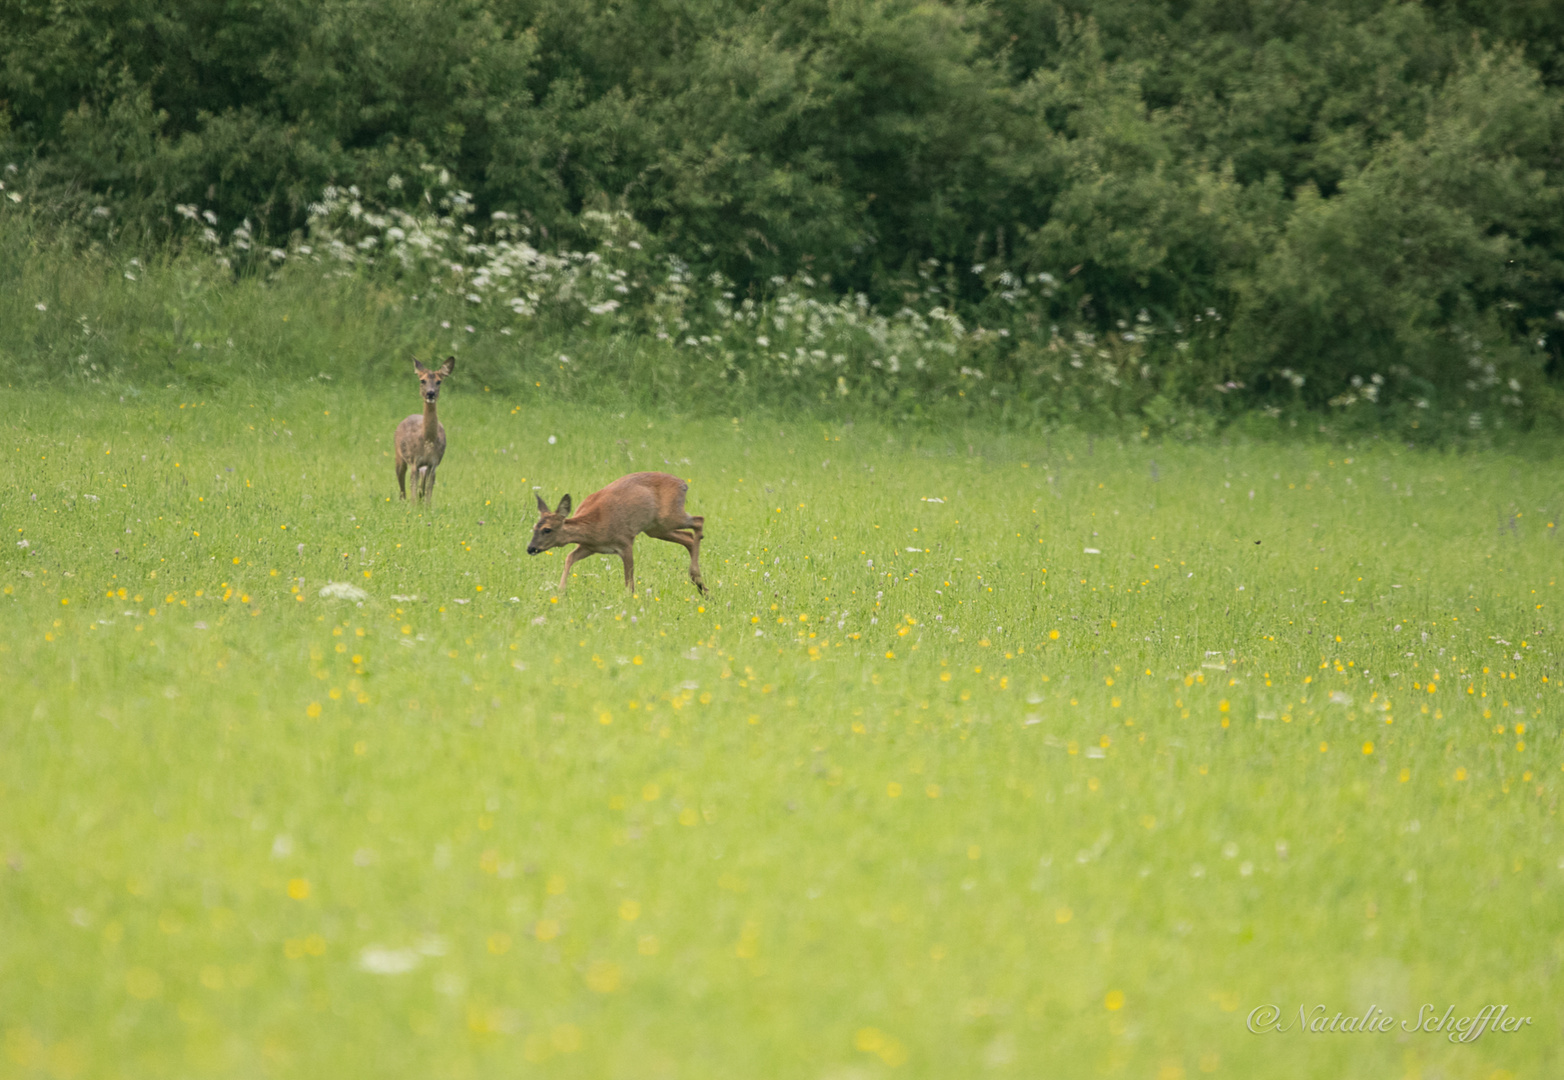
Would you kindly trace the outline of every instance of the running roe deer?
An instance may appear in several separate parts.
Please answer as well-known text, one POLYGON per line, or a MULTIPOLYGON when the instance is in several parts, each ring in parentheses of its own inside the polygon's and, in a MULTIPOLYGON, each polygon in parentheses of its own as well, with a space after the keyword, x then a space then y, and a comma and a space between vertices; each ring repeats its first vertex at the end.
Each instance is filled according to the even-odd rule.
POLYGON ((707 593, 698 564, 699 549, 703 534, 704 517, 688 515, 684 506, 688 483, 674 476, 656 472, 641 472, 622 477, 584 499, 579 512, 571 517, 572 499, 567 493, 552 513, 540 495, 536 497, 540 516, 526 550, 530 556, 566 543, 578 545, 568 556, 558 587, 566 591, 570 570, 578 560, 593 554, 618 554, 623 563, 626 588, 634 592, 634 564, 632 548, 635 537, 641 533, 686 547, 690 554, 689 576, 701 593, 707 593))
POLYGON ((454 371, 455 357, 451 356, 440 368, 428 369, 415 358, 413 362, 416 375, 420 381, 424 405, 423 413, 409 416, 397 426, 394 438, 396 474, 402 500, 406 499, 406 475, 410 465, 414 470, 415 498, 432 504, 436 470, 446 449, 446 433, 436 414, 436 402, 439 395, 441 382, 454 371))

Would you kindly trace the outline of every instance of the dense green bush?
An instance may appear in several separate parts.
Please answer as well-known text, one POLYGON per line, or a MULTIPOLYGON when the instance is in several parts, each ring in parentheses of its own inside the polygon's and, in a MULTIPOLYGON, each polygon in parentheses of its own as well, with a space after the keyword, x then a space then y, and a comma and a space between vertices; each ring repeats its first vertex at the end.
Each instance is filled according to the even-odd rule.
MULTIPOLYGON (((309 209, 331 185, 372 193, 383 209, 416 210, 465 187, 474 232, 523 224, 538 251, 597 251, 600 222, 628 212, 649 250, 680 260, 691 283, 719 274, 736 300, 768 305, 796 288, 824 306, 865 302, 882 318, 938 305, 971 327, 995 329, 982 368, 1029 400, 1044 401, 1061 385, 1044 361, 1084 334, 1099 343, 1141 325, 1159 331, 1136 355, 1149 401, 1289 408, 1484 411, 1483 387, 1564 380, 1564 236, 1560 229, 1564 13, 1542 0, 1428 4, 1315 0, 1280 6, 1213 0, 1003 0, 987 5, 880 0, 724 4, 662 0, 364 0, 54 4, 5 0, 0 3, 0 145, 31 210, 147 251, 192 239, 190 213, 209 214, 236 270, 254 259, 233 241, 289 251, 325 223, 309 209)), ((617 332, 645 329, 654 305, 627 304, 617 332)))
MULTIPOLYGON (((1106 330, 1057 313, 1072 287, 1060 277, 926 261, 900 282, 901 305, 880 311, 863 292, 842 295, 809 272, 773 279, 752 296, 716 270, 700 274, 627 211, 584 211, 579 249, 544 244, 537 229, 499 211, 483 223, 448 171, 429 166, 417 186, 388 182, 380 192, 331 186, 310 206, 308 225, 283 247, 262 244, 244 225, 223 234, 191 203, 175 206, 184 228, 147 258, 113 238, 112 219, 93 214, 87 226, 45 221, 26 196, 0 209, 0 366, 25 384, 41 378, 131 395, 150 385, 206 390, 235 384, 257 390, 303 380, 395 381, 407 378, 409 357, 460 356, 463 383, 517 395, 543 394, 615 410, 650 407, 725 414, 762 408, 853 415, 865 412, 938 422, 971 417, 1017 424, 1141 428, 1143 435, 1196 435, 1247 413, 1260 427, 1316 425, 1303 373, 1281 368, 1260 418, 1241 379, 1216 374, 1229 335, 1218 311, 1162 326, 1147 310, 1106 330), (956 303, 966 279, 978 281, 976 300, 956 303)), ((1462 340, 1461 385, 1436 385, 1397 365, 1386 375, 1347 376, 1327 405, 1337 426, 1361 428, 1390 422, 1418 440, 1558 425, 1560 401, 1523 350, 1487 350, 1473 337, 1462 340)))

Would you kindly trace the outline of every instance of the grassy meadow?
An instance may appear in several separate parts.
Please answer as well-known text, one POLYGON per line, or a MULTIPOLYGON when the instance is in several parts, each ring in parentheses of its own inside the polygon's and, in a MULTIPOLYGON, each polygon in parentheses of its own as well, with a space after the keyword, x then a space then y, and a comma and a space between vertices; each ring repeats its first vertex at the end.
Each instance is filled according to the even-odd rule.
POLYGON ((887 426, 759 415, 671 421, 488 393, 458 370, 440 401, 450 440, 432 511, 396 500, 390 432, 417 404, 413 379, 370 393, 312 382, 200 392, 10 392, 0 479, 0 1075, 22 1077, 927 1077, 1551 1077, 1564 1070, 1559 612, 1564 485, 1545 452, 1439 454, 1388 443, 1194 443, 887 426), (689 510, 706 518, 704 599, 688 583, 683 550, 644 537, 636 546, 639 595, 624 593, 617 558, 583 561, 566 596, 554 592, 563 552, 525 557, 537 488, 551 503, 645 468, 689 478, 689 510), (1390 1033, 1250 1033, 1245 1020, 1262 1005, 1395 1017, 1390 1033), (1409 1027, 1425 1004, 1461 1017, 1498 1004, 1533 1024, 1463 1042, 1409 1027), (334 582, 362 589, 363 601, 321 595, 334 582))

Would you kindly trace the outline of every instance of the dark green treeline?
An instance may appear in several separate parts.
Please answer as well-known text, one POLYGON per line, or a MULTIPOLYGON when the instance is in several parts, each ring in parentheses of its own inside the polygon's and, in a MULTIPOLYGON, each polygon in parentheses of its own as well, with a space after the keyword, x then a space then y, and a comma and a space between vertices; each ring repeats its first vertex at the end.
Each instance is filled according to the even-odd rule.
POLYGON ((430 163, 450 168, 485 210, 515 211, 561 243, 573 240, 580 211, 605 205, 630 209, 672 253, 754 290, 799 270, 894 306, 898 281, 924 260, 941 259, 977 303, 999 269, 1058 279, 1057 314, 1106 328, 1144 312, 1170 323, 1217 311, 1229 370, 1261 387, 1284 370, 1310 373, 1322 393, 1372 369, 1438 374, 1494 352, 1564 376, 1564 6, 1553 0, 994 0, 990 4, 870 0, 0 0, 0 147, 60 202, 112 203, 121 219, 157 229, 183 201, 285 236, 328 182, 379 188, 430 163))

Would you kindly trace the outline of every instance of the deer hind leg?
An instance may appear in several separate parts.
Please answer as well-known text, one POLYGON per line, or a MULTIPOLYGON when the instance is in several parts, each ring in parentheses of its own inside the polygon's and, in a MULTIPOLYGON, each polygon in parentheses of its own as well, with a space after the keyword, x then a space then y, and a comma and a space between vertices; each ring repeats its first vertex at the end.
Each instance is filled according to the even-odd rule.
POLYGON ((579 545, 568 554, 558 587, 562 593, 568 589, 568 579, 571 571, 576 562, 593 554, 583 545, 579 545))
POLYGON ((649 531, 647 535, 652 537, 681 545, 689 551, 691 560, 689 573, 692 581, 703 595, 708 591, 701 574, 698 562, 700 540, 698 535, 692 536, 683 531, 672 529, 666 529, 653 532, 649 531))
POLYGON ((694 545, 691 552, 692 556, 691 577, 703 594, 707 591, 700 574, 698 562, 700 545, 703 539, 704 516, 690 516, 687 528, 693 533, 694 545))

